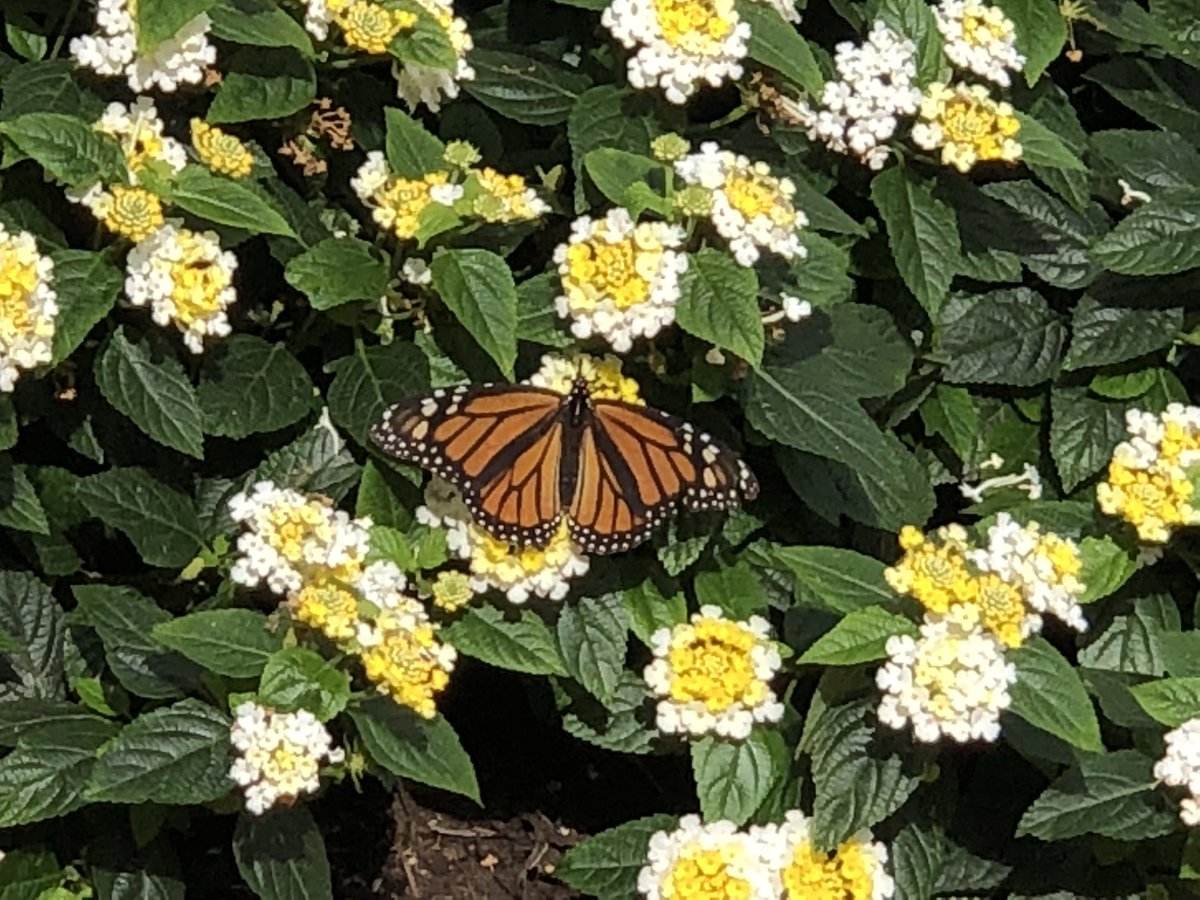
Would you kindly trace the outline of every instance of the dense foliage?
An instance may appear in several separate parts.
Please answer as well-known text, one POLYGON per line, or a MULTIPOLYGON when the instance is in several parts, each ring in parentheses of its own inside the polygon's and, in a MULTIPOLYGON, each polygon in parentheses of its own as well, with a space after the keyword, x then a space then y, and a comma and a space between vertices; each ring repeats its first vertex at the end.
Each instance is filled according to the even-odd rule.
POLYGON ((1200 8, 1191 0, 809 0, 477 0, 5 0, 0 62, 0 670, 0 897, 183 897, 188 835, 215 817, 238 817, 231 849, 244 882, 261 898, 333 897, 325 845, 305 798, 387 790, 403 778, 488 805, 454 725, 437 711, 464 666, 510 669, 544 690, 568 735, 613 754, 665 754, 695 777, 694 816, 632 818, 581 843, 554 874, 579 892, 600 897, 1170 897, 1193 891, 1200 863, 1200 674, 1194 493, 1200 481, 1200 279, 1200 8), (560 391, 580 371, 598 395, 653 405, 692 421, 737 449, 763 485, 759 498, 726 516, 682 512, 634 551, 589 558, 562 527, 545 548, 514 548, 487 534, 442 484, 370 446, 366 432, 398 398, 470 382, 526 380, 560 391))

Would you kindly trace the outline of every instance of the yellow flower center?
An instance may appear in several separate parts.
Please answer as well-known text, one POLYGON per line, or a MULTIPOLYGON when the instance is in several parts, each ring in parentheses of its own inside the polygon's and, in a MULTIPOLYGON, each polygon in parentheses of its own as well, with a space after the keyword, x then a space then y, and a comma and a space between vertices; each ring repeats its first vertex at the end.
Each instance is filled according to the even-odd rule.
POLYGON ((469 578, 461 572, 451 571, 444 571, 439 573, 433 584, 432 591, 434 605, 438 608, 451 613, 455 612, 470 603, 474 595, 470 585, 469 578))
POLYGON ((675 863, 666 880, 668 889, 663 892, 664 896, 681 900, 747 900, 752 894, 751 883, 730 873, 733 851, 724 849, 695 850, 675 863))
POLYGON ((528 187, 524 178, 519 175, 504 175, 489 167, 475 171, 475 176, 484 193, 475 202, 474 207, 475 213, 489 222, 513 222, 537 218, 539 213, 531 204, 527 195, 528 187))
POLYGON ((427 623, 410 628, 393 621, 391 616, 385 613, 376 622, 382 634, 381 643, 362 649, 361 660, 367 677, 392 697, 395 702, 412 709, 419 715, 429 719, 436 715, 435 698, 449 683, 449 673, 441 664, 435 652, 437 642, 432 626, 427 623))
POLYGON ((896 565, 885 570, 885 578, 897 592, 911 595, 930 611, 943 613, 954 603, 973 602, 978 586, 967 567, 962 548, 955 541, 939 545, 924 538, 920 531, 907 526, 901 531, 901 545, 907 552, 896 565))
POLYGON ((720 43, 732 33, 738 21, 732 0, 653 0, 657 20, 664 39, 673 47, 700 55, 713 55, 718 52, 720 43))
POLYGON ((204 245, 198 236, 187 232, 180 232, 179 244, 182 251, 180 258, 172 262, 170 272, 173 286, 172 301, 175 307, 175 320, 183 327, 189 327, 195 322, 207 319, 222 310, 221 292, 230 285, 230 274, 209 259, 204 245))
POLYGON ((584 299, 584 305, 593 305, 606 297, 611 299, 617 308, 624 310, 645 302, 649 297, 651 281, 662 255, 661 251, 638 249, 633 238, 629 237, 613 243, 596 238, 570 245, 567 251, 568 274, 563 276, 564 289, 572 299, 584 299))
POLYGON ((796 848, 791 861, 782 873, 785 900, 871 900, 874 884, 873 871, 879 863, 856 841, 847 841, 832 854, 821 853, 806 841, 796 848))
POLYGON ((322 578, 306 584, 290 601, 295 616, 297 620, 323 633, 333 640, 349 640, 355 636, 355 627, 358 622, 358 600, 354 593, 332 578, 322 578))
POLYGON ((388 9, 369 0, 329 0, 328 7, 334 20, 342 30, 344 40, 348 46, 372 54, 385 54, 394 38, 403 31, 413 28, 418 20, 414 14, 405 11, 388 9))
POLYGON ((998 574, 988 573, 978 579, 977 603, 983 623, 996 637, 999 641, 1009 647, 1019 647, 1022 642, 1021 625, 1026 613, 1026 607, 1022 594, 1018 589, 1002 580, 998 574))
POLYGON ((1001 160, 1006 158, 1004 142, 1018 133, 1020 128, 1018 120, 1013 115, 1000 115, 996 104, 991 101, 957 95, 946 102, 940 121, 946 136, 946 143, 972 147, 980 160, 1001 160))
POLYGON ((252 170, 254 162, 253 155, 237 137, 197 119, 192 119, 191 124, 192 143, 202 162, 212 170, 236 179, 246 177, 252 170))
POLYGON ((765 215, 776 225, 787 227, 795 224, 795 211, 790 201, 782 194, 778 179, 766 174, 752 171, 741 171, 731 174, 726 180, 723 190, 731 206, 749 220, 765 215))
POLYGON ((755 675, 752 652, 760 640, 755 634, 736 622, 720 619, 701 619, 672 644, 667 657, 671 673, 670 696, 677 703, 702 702, 710 712, 715 713, 725 710, 739 702, 747 706, 757 706, 765 700, 769 691, 768 685, 755 675))
POLYGON ((1161 544, 1168 540, 1172 529, 1181 525, 1196 524, 1197 514, 1191 503, 1195 487, 1179 468, 1168 466, 1167 471, 1151 471, 1131 468, 1113 459, 1110 464, 1107 481, 1097 486, 1097 500, 1104 513, 1119 516, 1135 526, 1142 541, 1161 544))
POLYGON ((9 342, 15 337, 27 335, 34 330, 35 322, 32 295, 38 284, 38 275, 36 258, 25 259, 9 251, 0 243, 0 341, 9 342))
POLYGON ((539 548, 531 545, 521 546, 511 544, 495 537, 482 528, 475 526, 477 539, 471 562, 473 571, 482 574, 496 573, 502 581, 512 581, 519 577, 533 576, 547 569, 561 567, 572 552, 568 522, 564 519, 545 547, 539 548))
POLYGON ((967 14, 962 17, 962 37, 969 44, 976 47, 987 46, 997 41, 1006 39, 1006 32, 1002 22, 998 20, 991 20, 979 15, 967 14))
POLYGON ((389 227, 400 239, 408 239, 417 234, 421 224, 421 215, 433 202, 429 189, 449 183, 449 173, 443 172, 427 173, 422 179, 391 178, 378 196, 378 206, 385 210, 390 221, 389 227))
POLYGON ((164 216, 160 199, 154 194, 144 188, 115 185, 111 192, 111 199, 104 207, 102 218, 103 223, 109 231, 126 237, 135 242, 145 240, 164 224, 164 216))
POLYGON ((316 502, 309 502, 299 506, 283 504, 271 508, 267 516, 267 526, 262 529, 263 537, 274 550, 290 562, 298 562, 302 560, 305 542, 314 538, 320 541, 329 541, 332 536, 322 505, 316 502))

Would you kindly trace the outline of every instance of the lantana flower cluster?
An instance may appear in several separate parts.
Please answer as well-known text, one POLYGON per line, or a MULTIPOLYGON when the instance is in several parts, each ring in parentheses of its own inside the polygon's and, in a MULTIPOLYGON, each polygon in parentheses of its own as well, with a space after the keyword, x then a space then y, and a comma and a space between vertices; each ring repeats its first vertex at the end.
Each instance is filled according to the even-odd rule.
POLYGON ((131 90, 138 92, 154 89, 174 93, 180 86, 198 84, 203 81, 205 70, 216 63, 216 49, 208 40, 211 22, 207 14, 201 13, 187 22, 174 34, 148 49, 139 49, 136 1, 132 0, 98 0, 96 12, 97 33, 74 38, 70 44, 70 52, 78 64, 104 76, 124 76, 131 90))
POLYGON ((856 833, 829 854, 813 847, 808 819, 799 810, 788 811, 782 823, 738 830, 731 821, 704 823, 696 815, 683 816, 675 830, 656 832, 650 839, 645 864, 638 874, 637 889, 646 900, 690 900, 694 898, 738 898, 742 900, 887 900, 895 894, 894 881, 887 871, 888 849, 866 830, 856 833))
POLYGON ((1164 753, 1154 766, 1154 776, 1162 783, 1173 787, 1184 788, 1188 795, 1180 800, 1179 815, 1182 822, 1189 827, 1200 826, 1200 718, 1192 718, 1164 736, 1164 753))
POLYGON ((246 528, 236 541, 239 554, 230 574, 234 582, 250 587, 264 586, 283 598, 294 620, 325 635, 345 652, 357 656, 367 677, 379 691, 424 717, 436 715, 436 698, 446 686, 456 658, 454 648, 438 640, 436 625, 431 622, 423 605, 407 591, 405 575, 390 561, 367 562, 372 524, 369 518, 354 519, 322 497, 313 497, 264 481, 230 499, 230 516, 246 528))
POLYGON ((731 740, 745 740, 756 724, 779 722, 785 711, 769 684, 782 665, 780 654, 770 635, 770 624, 760 616, 750 616, 745 622, 728 619, 718 606, 705 605, 685 623, 659 629, 649 638, 653 659, 643 672, 650 694, 657 699, 656 724, 662 733, 696 736, 712 734, 731 740))
MULTIPOLYGON (((871 169, 881 169, 891 152, 889 146, 903 120, 913 119, 912 140, 921 148, 938 152, 943 164, 967 173, 979 162, 998 161, 1013 162, 1021 158, 1020 124, 1010 104, 994 99, 987 85, 963 81, 950 84, 934 81, 922 91, 917 88, 916 45, 900 36, 881 20, 874 23, 863 45, 845 41, 836 47, 834 63, 840 79, 825 84, 818 106, 802 102, 786 104, 789 113, 808 129, 809 138, 822 141, 833 151, 855 156, 871 169)), ((944 0, 933 10, 944 41, 944 54, 952 66, 1005 88, 1011 84, 1011 72, 1020 72, 1026 59, 1016 50, 1014 24, 999 8, 974 0, 944 0)))
POLYGON ((877 673, 877 683, 883 693, 877 716, 882 723, 897 730, 911 724, 916 740, 932 743, 944 738, 960 742, 974 740, 995 741, 999 735, 999 715, 1011 702, 1009 688, 1016 678, 1015 667, 1006 659, 1006 651, 1020 646, 1027 637, 1041 630, 1044 615, 1052 615, 1080 632, 1088 627, 1078 600, 1085 588, 1079 577, 1083 565, 1075 542, 1042 529, 1035 521, 1022 526, 1004 512, 987 531, 987 543, 973 547, 961 525, 945 526, 929 537, 910 525, 901 531, 900 543, 905 555, 884 573, 889 585, 896 591, 913 597, 926 609, 918 636, 895 635, 887 641, 888 660, 877 673))
POLYGON ((229 736, 236 755, 228 775, 244 792, 246 810, 253 815, 262 815, 276 805, 291 805, 302 795, 318 791, 321 763, 338 764, 345 759, 344 749, 334 747, 331 734, 310 711, 280 712, 247 700, 235 709, 235 719, 229 736))
POLYGON ((1200 407, 1172 403, 1160 414, 1134 409, 1126 413, 1126 426, 1129 439, 1115 447, 1104 481, 1097 486, 1097 500, 1103 513, 1125 520, 1136 528, 1139 540, 1147 544, 1164 544, 1178 528, 1200 524, 1200 512, 1195 503, 1196 486, 1200 478, 1200 407))
POLYGON ((34 234, 26 231, 11 233, 0 223, 0 391, 11 393, 22 372, 50 362, 53 355, 52 345, 59 310, 57 294, 54 288, 54 264, 50 257, 39 252, 34 234))

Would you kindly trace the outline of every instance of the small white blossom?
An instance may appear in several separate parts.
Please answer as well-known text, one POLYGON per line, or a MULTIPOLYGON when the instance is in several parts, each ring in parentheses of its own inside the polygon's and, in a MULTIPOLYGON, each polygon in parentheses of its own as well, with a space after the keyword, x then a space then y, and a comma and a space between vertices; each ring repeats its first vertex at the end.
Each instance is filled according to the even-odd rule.
POLYGON ((396 63, 393 67, 397 85, 397 94, 413 112, 422 103, 435 113, 439 111, 444 100, 452 100, 459 96, 461 82, 474 80, 476 74, 466 57, 475 46, 467 28, 465 20, 455 15, 452 0, 415 0, 433 16, 444 31, 456 55, 456 61, 453 69, 442 69, 407 61, 396 63))
POLYGON ((1152 199, 1151 195, 1143 191, 1133 188, 1129 182, 1124 179, 1118 178, 1118 185, 1122 191, 1120 202, 1122 206, 1130 207, 1140 203, 1149 203, 1152 199))
POLYGON ((943 0, 933 11, 939 29, 944 39, 943 49, 948 59, 958 68, 968 70, 1001 86, 1008 87, 1011 83, 1010 72, 1021 71, 1026 60, 1016 49, 1014 24, 999 7, 989 5, 977 0, 943 0))
POLYGON ((649 841, 645 864, 638 874, 637 889, 646 900, 681 900, 702 896, 738 898, 742 900, 777 900, 781 891, 778 873, 768 862, 776 849, 772 840, 766 839, 756 832, 740 832, 732 822, 720 821, 703 824, 697 815, 685 815, 675 830, 656 832, 649 841))
POLYGON ((791 322, 795 323, 811 317, 813 310, 811 303, 789 294, 781 294, 782 310, 786 319, 791 322))
POLYGON ((401 273, 405 281, 415 286, 425 286, 432 283, 432 272, 426 261, 416 257, 410 257, 402 264, 401 273))
POLYGON ((319 772, 322 762, 336 764, 344 761, 344 750, 332 747, 332 737, 325 727, 311 712, 304 710, 292 713, 280 713, 247 700, 237 707, 230 735, 231 744, 238 754, 229 771, 229 777, 244 790, 246 810, 253 815, 261 815, 278 803, 289 804, 303 794, 313 794, 319 787, 319 772))
POLYGON ((1164 740, 1165 748, 1163 757, 1156 762, 1153 772, 1159 781, 1170 786, 1185 788, 1190 796, 1180 802, 1180 819, 1189 827, 1200 825, 1200 718, 1193 718, 1165 735, 1164 740))

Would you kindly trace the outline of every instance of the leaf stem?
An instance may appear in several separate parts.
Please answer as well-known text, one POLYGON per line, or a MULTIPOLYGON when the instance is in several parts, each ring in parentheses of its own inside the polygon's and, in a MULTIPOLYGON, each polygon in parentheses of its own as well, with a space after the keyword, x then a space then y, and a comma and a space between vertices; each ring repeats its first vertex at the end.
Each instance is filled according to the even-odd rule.
POLYGON ((80 0, 71 0, 63 19, 59 25, 56 36, 49 55, 50 60, 57 58, 62 49, 66 37, 66 33, 74 19, 78 11, 80 4, 80 0))

